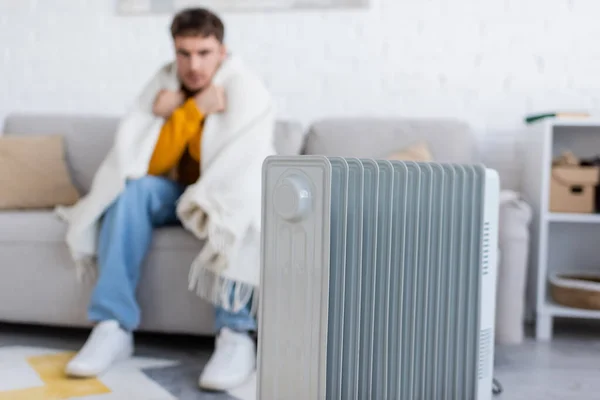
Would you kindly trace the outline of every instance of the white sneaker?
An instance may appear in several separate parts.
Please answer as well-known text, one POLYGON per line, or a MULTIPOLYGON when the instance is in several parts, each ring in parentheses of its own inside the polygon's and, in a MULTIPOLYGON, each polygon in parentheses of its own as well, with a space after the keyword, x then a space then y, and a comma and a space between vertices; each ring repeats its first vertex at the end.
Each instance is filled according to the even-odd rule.
POLYGON ((254 341, 248 334, 235 332, 227 328, 223 328, 216 340, 216 347, 214 352, 204 369, 199 379, 199 386, 203 389, 215 391, 224 391, 232 389, 239 386, 249 379, 256 366, 256 351, 254 341))
POLYGON ((94 327, 87 341, 79 352, 68 364, 65 371, 67 375, 78 377, 94 377, 102 373, 114 363, 125 359, 129 357, 133 354, 133 335, 120 328, 117 321, 103 321, 94 327))

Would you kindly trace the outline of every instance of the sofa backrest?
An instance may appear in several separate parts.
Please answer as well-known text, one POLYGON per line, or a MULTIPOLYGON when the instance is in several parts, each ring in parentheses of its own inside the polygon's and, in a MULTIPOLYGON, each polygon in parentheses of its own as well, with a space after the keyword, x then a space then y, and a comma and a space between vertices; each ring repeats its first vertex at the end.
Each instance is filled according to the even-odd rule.
MULTIPOLYGON (((6 116, 2 133, 8 135, 32 135, 59 134, 65 136, 66 148, 66 160, 75 186, 83 193, 87 193, 90 187, 96 171, 110 149, 119 120, 117 116, 72 115, 24 113, 17 113, 6 116)), ((287 155, 299 154, 303 142, 303 133, 301 125, 294 121, 277 121, 275 137, 275 146, 278 154, 287 155)))
POLYGON ((476 143, 474 135, 468 125, 462 121, 450 119, 433 119, 421 118, 417 119, 389 118, 329 118, 313 123, 306 134, 303 154, 354 157, 384 158, 391 153, 399 151, 405 147, 419 141, 427 141, 435 162, 452 162, 465 163, 474 162, 476 158, 476 143))

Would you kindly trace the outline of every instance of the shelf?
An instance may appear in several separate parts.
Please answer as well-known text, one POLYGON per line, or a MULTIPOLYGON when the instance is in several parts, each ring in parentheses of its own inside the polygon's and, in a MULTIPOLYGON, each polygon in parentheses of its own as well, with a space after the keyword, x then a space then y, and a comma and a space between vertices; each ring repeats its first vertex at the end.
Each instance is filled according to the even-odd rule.
POLYGON ((600 223, 600 214, 589 214, 567 213, 550 213, 546 214, 546 218, 549 222, 566 223, 590 223, 588 224, 600 223))
POLYGON ((552 319, 561 317, 600 320, 600 310, 589 310, 572 308, 557 304, 549 295, 548 277, 550 272, 595 266, 600 266, 600 255, 598 243, 600 232, 600 213, 575 213, 553 212, 548 209, 552 175, 550 170, 555 156, 569 150, 579 157, 587 158, 595 157, 600 148, 600 114, 588 119, 551 119, 529 130, 527 139, 523 141, 523 154, 529 155, 524 161, 522 188, 524 198, 529 199, 534 215, 540 216, 531 225, 531 243, 529 268, 535 271, 535 278, 527 282, 529 292, 536 296, 536 339, 541 340, 551 340, 553 331, 552 319))
POLYGON ((600 310, 590 310, 567 307, 567 306, 560 305, 555 302, 551 298, 546 301, 546 307, 550 314, 555 317, 568 317, 573 318, 596 319, 600 319, 600 310))
POLYGON ((600 127, 600 118, 575 118, 571 119, 567 118, 560 118, 558 119, 553 119, 549 120, 550 126, 564 126, 569 127, 567 126, 582 127, 600 127))

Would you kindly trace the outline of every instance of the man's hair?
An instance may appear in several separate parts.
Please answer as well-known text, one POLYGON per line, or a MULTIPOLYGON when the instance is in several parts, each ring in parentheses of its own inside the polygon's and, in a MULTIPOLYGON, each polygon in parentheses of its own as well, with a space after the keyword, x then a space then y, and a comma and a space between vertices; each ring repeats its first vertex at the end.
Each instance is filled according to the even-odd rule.
POLYGON ((224 37, 224 25, 221 19, 215 13, 203 8, 187 8, 178 12, 173 19, 171 26, 171 34, 173 38, 180 36, 197 36, 208 37, 213 36, 221 43, 223 43, 224 37))

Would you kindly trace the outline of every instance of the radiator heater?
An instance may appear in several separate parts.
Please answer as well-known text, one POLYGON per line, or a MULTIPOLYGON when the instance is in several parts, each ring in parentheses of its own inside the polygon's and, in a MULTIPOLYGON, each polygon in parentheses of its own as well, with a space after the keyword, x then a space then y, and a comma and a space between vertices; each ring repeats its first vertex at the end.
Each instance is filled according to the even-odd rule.
POLYGON ((423 163, 322 156, 271 156, 263 164, 263 227, 257 394, 258 400, 486 400, 492 398, 492 387, 499 180, 496 172, 477 165, 423 163))

